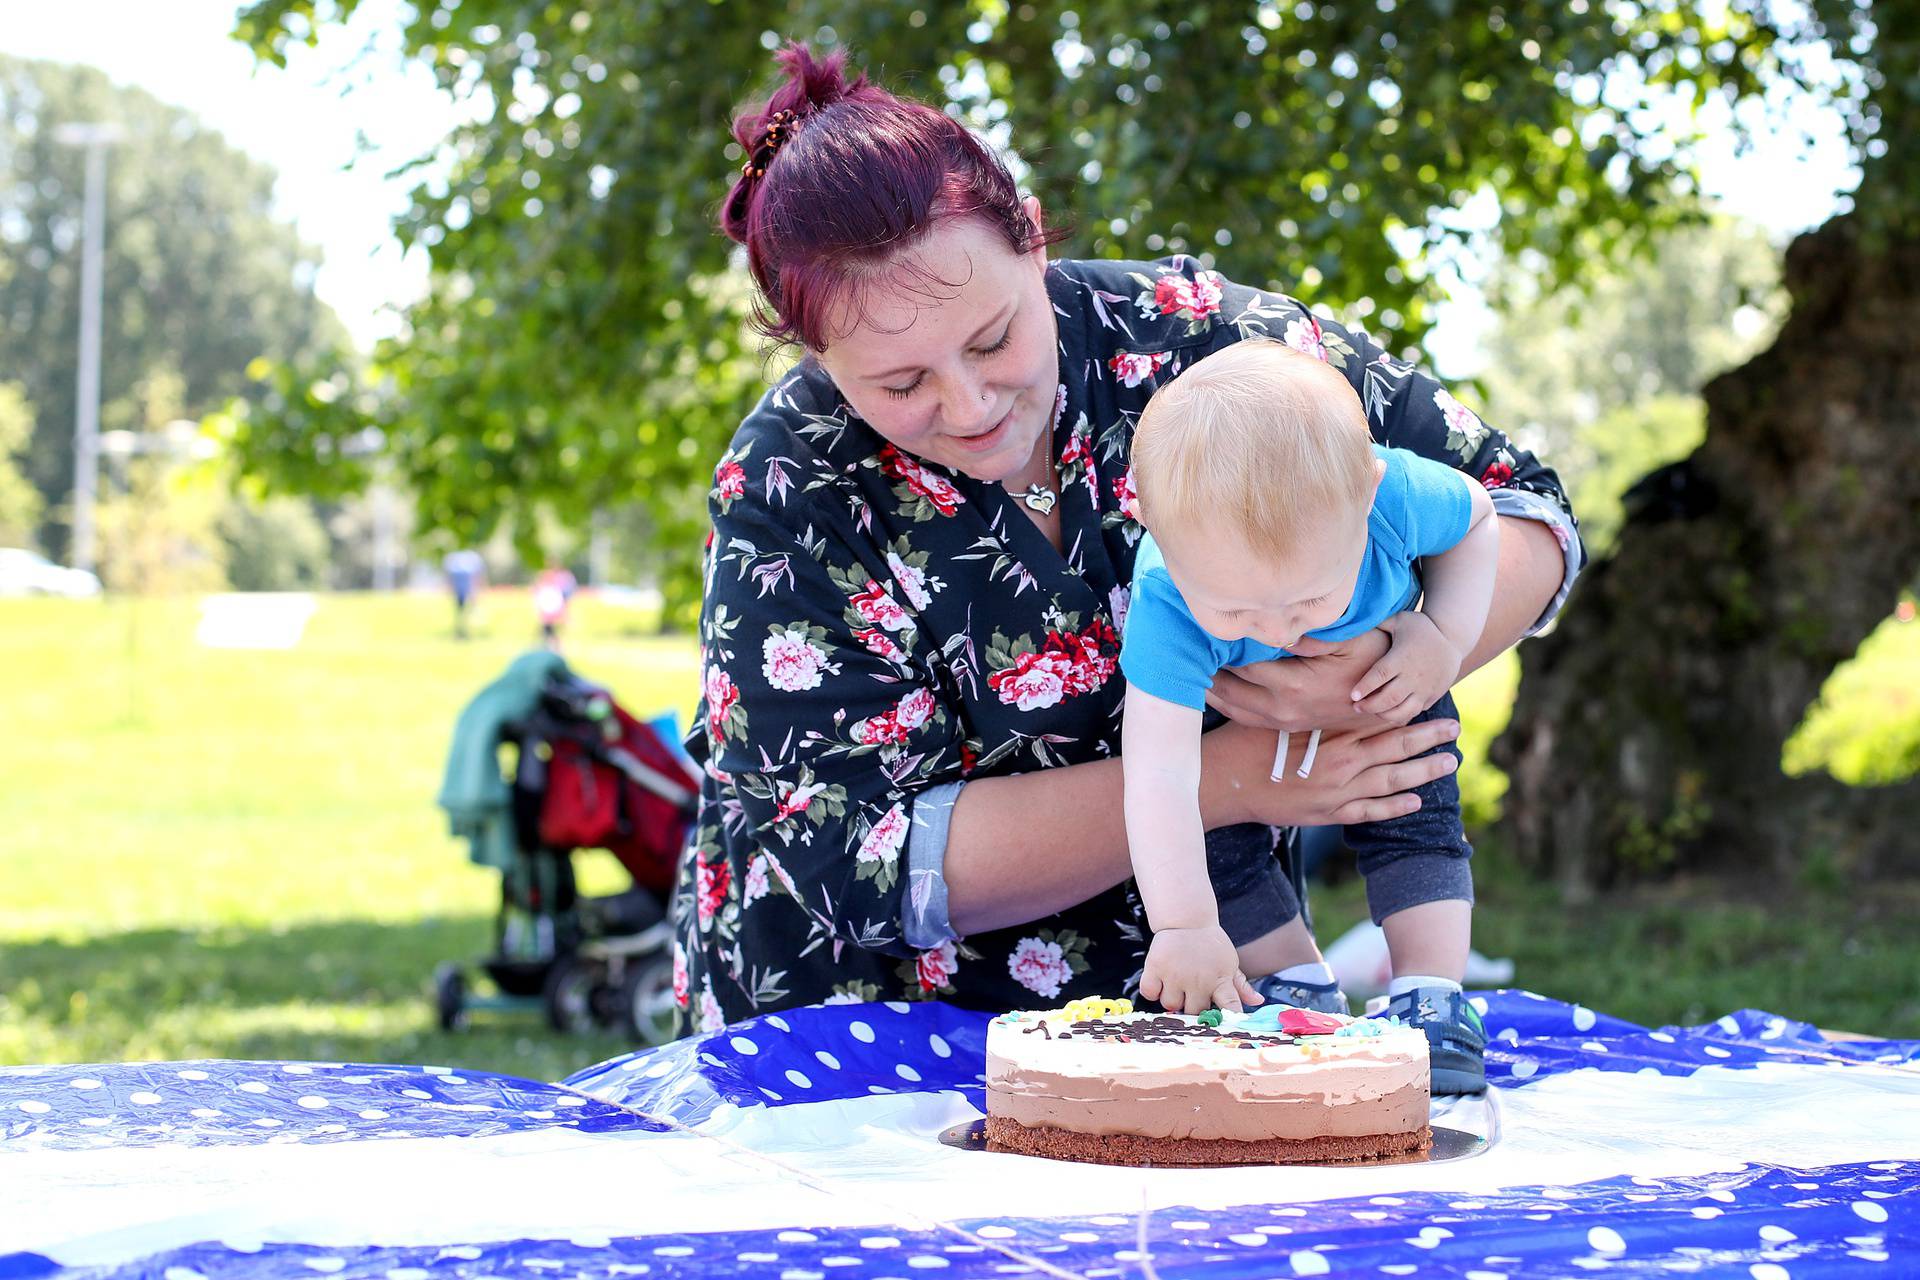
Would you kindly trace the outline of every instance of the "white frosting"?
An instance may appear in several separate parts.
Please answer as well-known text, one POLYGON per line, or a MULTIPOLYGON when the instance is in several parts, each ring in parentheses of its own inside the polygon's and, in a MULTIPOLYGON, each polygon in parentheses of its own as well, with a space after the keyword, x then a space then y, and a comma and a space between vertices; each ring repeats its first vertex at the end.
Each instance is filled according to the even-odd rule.
MULTIPOLYGON (((1334 1103, 1382 1097, 1428 1075, 1428 1043, 1423 1031, 1384 1023, 1378 1036, 1310 1035, 1286 1044, 1244 1048, 1238 1039, 1198 1037, 1175 1044, 1130 1041, 1123 1044, 1082 1032, 1059 1038, 1071 1025, 1053 1021, 1045 1032, 1035 1029, 1039 1015, 1007 1015, 990 1023, 988 1039, 990 1070, 997 1060, 1010 1070, 1071 1078, 1094 1076, 1129 1084, 1136 1077, 1151 1077, 1155 1084, 1202 1083, 1225 1080, 1231 1092, 1251 1099, 1262 1095, 1315 1093, 1334 1103)), ((1165 1014, 1135 1013, 1105 1020, 1146 1023, 1165 1014)), ((1200 1028, 1197 1018, 1179 1015, 1186 1026, 1200 1028)), ((1221 1030, 1235 1029, 1224 1018, 1221 1030)))

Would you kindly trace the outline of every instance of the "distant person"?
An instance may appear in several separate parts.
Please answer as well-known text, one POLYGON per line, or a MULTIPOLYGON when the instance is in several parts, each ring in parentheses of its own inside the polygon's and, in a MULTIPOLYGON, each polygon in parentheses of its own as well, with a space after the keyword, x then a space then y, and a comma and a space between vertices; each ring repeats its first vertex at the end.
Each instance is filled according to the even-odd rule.
POLYGON ((564 625, 570 601, 578 585, 574 574, 550 559, 533 581, 533 602, 539 621, 543 642, 550 647, 558 647, 558 631, 564 625))
POLYGON ((485 572, 484 559, 477 551, 463 548, 449 553, 443 561, 443 569, 454 598, 454 632, 457 639, 468 639, 468 617, 471 604, 485 572))

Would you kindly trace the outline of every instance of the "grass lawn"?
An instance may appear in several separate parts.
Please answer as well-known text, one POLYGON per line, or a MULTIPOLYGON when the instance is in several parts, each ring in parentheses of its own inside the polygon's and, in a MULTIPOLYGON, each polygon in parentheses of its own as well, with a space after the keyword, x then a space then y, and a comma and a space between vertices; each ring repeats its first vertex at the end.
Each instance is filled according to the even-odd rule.
MULTIPOLYGON (((499 884, 493 873, 471 866, 432 804, 453 717, 531 638, 531 611, 523 595, 490 596, 475 640, 454 643, 440 596, 324 596, 300 646, 287 652, 215 651, 196 644, 194 601, 0 601, 0 945, 0 1063, 235 1057, 442 1063, 554 1079, 628 1047, 615 1037, 561 1039, 534 1018, 481 1020, 459 1037, 438 1032, 427 997, 435 964, 485 952, 499 884)), ((1920 942, 1911 935, 1920 887, 1878 886, 1868 895, 1827 888, 1683 882, 1570 909, 1518 878, 1490 847, 1481 856, 1480 949, 1517 958, 1522 984, 1644 1022, 1698 1021, 1741 1006, 1761 1007, 1832 1026, 1920 1037, 1920 942)), ((568 636, 568 658, 640 714, 693 710, 698 672, 689 640, 650 638, 637 615, 583 599, 568 636)), ((1849 724, 1920 672, 1920 625, 1876 636, 1870 662, 1854 664, 1828 723, 1849 724)), ((1513 669, 1499 666, 1477 676, 1460 698, 1469 728, 1467 795, 1473 813, 1492 813, 1505 781, 1473 765, 1504 717, 1513 669)), ((1322 937, 1331 938, 1364 910, 1351 882, 1315 896, 1322 937)), ((582 856, 582 880, 590 891, 618 888, 621 876, 604 854, 582 856)), ((1841 758, 1860 733, 1812 739, 1794 766, 1841 758)), ((1911 703, 1893 729, 1915 739, 1911 703)))

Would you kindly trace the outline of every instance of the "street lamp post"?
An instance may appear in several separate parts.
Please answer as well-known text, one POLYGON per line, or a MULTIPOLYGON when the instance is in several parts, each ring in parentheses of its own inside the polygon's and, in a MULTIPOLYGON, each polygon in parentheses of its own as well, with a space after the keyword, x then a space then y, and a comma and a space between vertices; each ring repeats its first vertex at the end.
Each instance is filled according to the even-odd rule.
POLYGON ((106 147, 122 135, 119 125, 111 123, 68 123, 55 128, 57 142, 85 147, 85 177, 79 347, 76 411, 74 511, 70 557, 73 567, 91 572, 95 568, 94 509, 98 475, 101 326, 105 200, 106 147))

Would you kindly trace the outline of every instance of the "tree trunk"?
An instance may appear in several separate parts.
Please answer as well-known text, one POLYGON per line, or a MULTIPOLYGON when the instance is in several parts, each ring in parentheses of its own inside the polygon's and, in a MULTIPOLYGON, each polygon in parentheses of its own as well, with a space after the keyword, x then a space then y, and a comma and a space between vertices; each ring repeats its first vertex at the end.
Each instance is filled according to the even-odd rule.
POLYGON ((1573 892, 1679 866, 1749 867, 1762 876, 1789 875, 1809 858, 1839 859, 1860 873, 1920 869, 1920 782, 1857 791, 1821 776, 1790 780, 1781 771, 1782 748, 1827 677, 1891 611, 1920 566, 1920 239, 1868 239, 1844 216, 1797 240, 1787 252, 1786 277, 1793 309, 1774 347, 1706 387, 1708 436, 1694 455, 1645 477, 1628 496, 1627 517, 1614 555, 1588 569, 1555 632, 1528 645, 1512 726, 1493 748, 1493 759, 1512 775, 1503 827, 1520 857, 1573 892))

